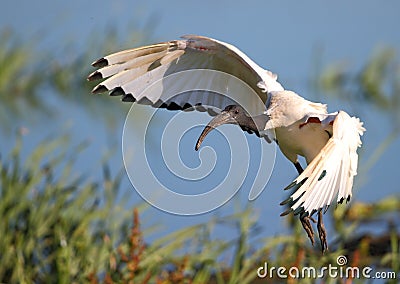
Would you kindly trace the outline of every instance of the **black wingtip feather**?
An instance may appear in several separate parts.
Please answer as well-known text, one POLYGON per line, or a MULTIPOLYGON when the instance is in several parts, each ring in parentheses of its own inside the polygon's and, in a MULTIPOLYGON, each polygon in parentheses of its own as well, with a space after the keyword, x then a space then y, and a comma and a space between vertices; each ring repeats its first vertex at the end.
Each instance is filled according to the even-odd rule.
POLYGON ((182 108, 183 110, 187 112, 194 111, 195 109, 191 104, 187 103, 186 102, 182 108))
POLYGON ((207 110, 201 103, 197 103, 196 105, 195 103, 195 109, 200 112, 205 112, 207 110))
POLYGON ((153 105, 153 107, 158 108, 163 108, 163 101, 161 101, 160 99, 156 101, 153 105))
POLYGON ((104 67, 108 65, 108 60, 104 58, 101 58, 95 61, 91 64, 94 67, 104 67))
POLYGON ((305 193, 304 191, 299 197, 294 200, 293 200, 292 196, 291 196, 285 200, 280 203, 280 205, 284 205, 290 202, 292 202, 292 204, 293 204, 299 200, 305 193))
POLYGON ((292 197, 290 197, 280 203, 281 206, 285 205, 291 201, 292 199, 292 197))
POLYGON ((106 86, 100 84, 93 88, 92 93, 94 94, 98 94, 103 93, 109 90, 105 87, 106 86))
POLYGON ((293 187, 297 184, 296 181, 293 181, 293 182, 288 185, 288 186, 283 189, 286 190, 287 190, 293 187))
POLYGON ((97 71, 94 71, 94 72, 90 74, 87 78, 88 82, 89 81, 99 80, 103 78, 101 73, 97 71))
POLYGON ((297 208, 295 208, 297 209, 293 211, 293 213, 295 216, 301 214, 303 211, 304 213, 304 208, 300 206, 297 208))
POLYGON ((151 105, 153 104, 151 100, 146 97, 142 97, 138 102, 138 104, 147 105, 151 105))
POLYGON ((292 208, 287 209, 285 212, 284 212, 280 214, 281 217, 285 216, 292 212, 293 211, 292 208))
POLYGON ((125 94, 124 90, 120 87, 117 87, 113 89, 109 94, 111 96, 121 96, 125 94))
POLYGON ((326 173, 326 170, 323 170, 319 178, 318 177, 318 181, 322 180, 326 175, 327 171, 326 173))
POLYGON ((182 110, 182 107, 175 103, 175 102, 173 102, 171 103, 167 106, 168 111, 169 110, 182 110))
POLYGON ((124 102, 135 102, 136 100, 133 96, 132 94, 125 94, 122 98, 121 100, 124 102))

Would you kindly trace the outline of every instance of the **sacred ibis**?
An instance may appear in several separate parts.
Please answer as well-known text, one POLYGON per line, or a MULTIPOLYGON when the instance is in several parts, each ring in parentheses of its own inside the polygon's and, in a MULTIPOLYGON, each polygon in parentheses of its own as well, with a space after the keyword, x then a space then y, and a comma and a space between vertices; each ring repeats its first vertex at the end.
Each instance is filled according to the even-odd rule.
MULTIPOLYGON (((357 149, 362 144, 360 138, 364 131, 363 124, 358 118, 351 117, 344 111, 329 113, 325 104, 311 102, 291 91, 285 90, 277 80, 277 76, 271 72, 260 67, 241 51, 232 45, 203 36, 189 35, 179 39, 122 51, 100 58, 91 65, 100 68, 89 75, 88 80, 105 79, 92 90, 93 94, 110 91, 110 95, 122 95, 122 101, 135 102, 173 110, 204 109, 215 107, 221 110, 204 129, 195 146, 196 151, 208 133, 221 124, 237 124, 244 130, 265 138, 267 142, 275 141, 284 155, 293 163, 299 175, 286 189, 296 188, 289 198, 281 203, 289 205, 289 209, 280 215, 285 215, 291 212, 299 215, 301 223, 313 245, 314 243, 314 233, 310 220, 315 221, 312 216, 317 213, 318 217, 317 227, 323 252, 327 249, 327 236, 323 221, 323 214, 331 204, 349 201, 352 194, 353 179, 357 172, 358 157, 357 149), (207 91, 203 95, 186 93, 174 97, 167 101, 163 101, 159 93, 145 97, 141 92, 145 87, 169 74, 194 69, 208 69, 221 71, 236 77, 248 84, 257 94, 265 106, 265 111, 251 116, 245 109, 228 98, 215 99, 216 94, 207 91), (304 156, 307 166, 304 171, 297 157, 304 156)), ((190 78, 196 81, 200 78, 190 78)))

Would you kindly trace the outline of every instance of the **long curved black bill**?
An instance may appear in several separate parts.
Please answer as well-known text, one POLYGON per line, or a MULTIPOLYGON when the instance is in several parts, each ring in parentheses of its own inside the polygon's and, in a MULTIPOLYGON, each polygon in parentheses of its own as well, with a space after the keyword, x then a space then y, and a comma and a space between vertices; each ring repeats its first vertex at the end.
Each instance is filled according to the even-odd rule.
POLYGON ((203 141, 208 134, 210 132, 217 127, 224 124, 236 124, 236 120, 235 119, 231 117, 230 113, 226 111, 222 111, 222 112, 211 120, 206 126, 199 137, 196 144, 195 148, 196 152, 200 147, 203 141))

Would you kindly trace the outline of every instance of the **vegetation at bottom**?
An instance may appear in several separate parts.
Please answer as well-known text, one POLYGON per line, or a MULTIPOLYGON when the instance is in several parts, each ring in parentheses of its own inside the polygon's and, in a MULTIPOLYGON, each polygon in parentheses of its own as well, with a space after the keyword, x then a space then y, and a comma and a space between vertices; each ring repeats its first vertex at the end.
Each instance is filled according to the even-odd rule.
MULTIPOLYGON (((107 159, 98 167, 102 177, 91 177, 87 172, 77 173, 75 166, 79 157, 91 145, 85 142, 81 143, 64 134, 37 144, 28 155, 23 152, 28 143, 23 132, 7 138, 12 147, 10 151, 0 150, 0 283, 232 283, 314 283, 315 279, 289 277, 281 280, 275 272, 271 277, 262 279, 257 276, 257 270, 267 259, 269 267, 299 268, 312 267, 318 268, 337 263, 337 258, 342 255, 347 257, 347 264, 356 267, 370 266, 376 271, 400 272, 399 241, 400 196, 391 196, 369 203, 354 201, 347 206, 341 206, 327 213, 332 222, 337 238, 330 243, 330 251, 322 255, 318 247, 312 247, 296 217, 289 218, 288 232, 266 238, 259 235, 261 220, 250 206, 243 212, 238 212, 229 216, 213 217, 209 222, 184 228, 148 243, 144 242, 154 231, 143 224, 142 217, 147 207, 142 203, 129 207, 126 202, 128 190, 121 185, 125 172, 111 170, 107 159), (237 232, 229 240, 212 238, 213 233, 222 226, 237 232), (380 228, 373 232, 368 228, 380 228)), ((54 94, 56 101, 76 103, 76 107, 86 107, 105 120, 111 112, 102 99, 81 104, 91 87, 84 80, 92 55, 89 57, 90 46, 73 60, 66 62, 50 60, 47 67, 39 64, 42 54, 36 54, 33 48, 27 49, 12 32, 3 32, 0 41, 0 110, 2 139, 15 128, 11 123, 20 118, 25 118, 33 113, 52 113, 52 107, 41 95, 41 91, 54 94)), ((318 80, 320 89, 332 93, 350 93, 346 98, 376 106, 377 111, 391 118, 393 131, 371 155, 364 168, 366 172, 399 135, 399 66, 393 53, 385 50, 376 55, 355 75, 344 68, 329 67, 318 80)), ((321 282, 330 283, 351 281, 364 283, 365 279, 332 279, 326 274, 321 282)), ((104 43, 102 51, 112 49, 104 43)))
MULTIPOLYGON (((25 160, 21 161, 20 152, 23 145, 22 137, 18 137, 15 147, 7 157, 3 157, 0 162, 0 232, 0 278, 2 283, 255 283, 274 282, 279 279, 275 272, 273 278, 261 279, 257 276, 257 270, 267 259, 269 267, 320 267, 335 264, 338 255, 346 255, 351 266, 360 267, 370 266, 377 270, 399 271, 399 236, 395 225, 400 209, 400 198, 393 196, 368 204, 357 202, 348 207, 338 207, 331 216, 338 237, 331 245, 331 251, 322 255, 317 246, 312 248, 296 218, 291 218, 289 233, 265 238, 257 236, 259 220, 250 206, 243 212, 227 216, 213 218, 210 222, 185 228, 160 238, 150 243, 145 243, 146 231, 142 229, 140 215, 147 207, 140 203, 130 211, 123 202, 126 198, 117 198, 123 190, 120 185, 123 171, 112 177, 106 163, 103 167, 103 181, 89 182, 85 175, 74 176, 71 172, 76 156, 88 145, 77 144, 72 151, 76 154, 65 157, 65 151, 58 151, 69 142, 66 138, 41 143, 25 160), (212 239, 211 235, 218 225, 236 228, 236 235, 230 240, 212 239), (379 222, 383 229, 381 234, 353 234, 365 224, 373 225, 379 222), (230 251, 232 256, 228 262, 220 259, 230 251)), ((292 279, 293 284, 297 282, 312 283, 311 279, 292 279)), ((328 274, 325 280, 329 282, 328 274)))

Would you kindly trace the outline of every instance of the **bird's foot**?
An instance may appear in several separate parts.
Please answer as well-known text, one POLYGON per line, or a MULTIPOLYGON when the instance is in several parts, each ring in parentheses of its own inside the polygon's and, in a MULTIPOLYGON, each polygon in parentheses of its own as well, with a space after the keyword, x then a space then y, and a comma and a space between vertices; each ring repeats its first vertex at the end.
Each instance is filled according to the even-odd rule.
POLYGON ((320 210, 318 212, 318 220, 317 227, 321 244, 321 248, 322 252, 323 253, 328 250, 327 238, 327 234, 323 221, 323 212, 324 211, 320 210))
POLYGON ((310 220, 315 223, 316 223, 315 219, 312 217, 305 214, 301 216, 300 215, 300 220, 302 225, 308 236, 312 244, 313 246, 314 244, 314 232, 310 222, 310 220))

